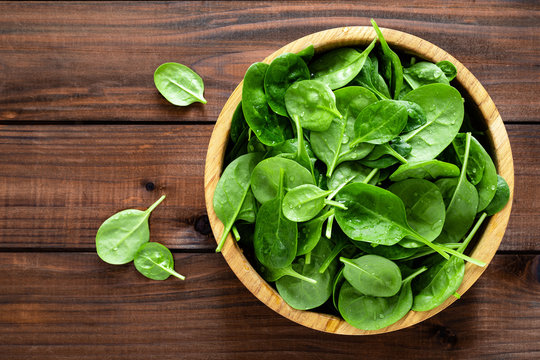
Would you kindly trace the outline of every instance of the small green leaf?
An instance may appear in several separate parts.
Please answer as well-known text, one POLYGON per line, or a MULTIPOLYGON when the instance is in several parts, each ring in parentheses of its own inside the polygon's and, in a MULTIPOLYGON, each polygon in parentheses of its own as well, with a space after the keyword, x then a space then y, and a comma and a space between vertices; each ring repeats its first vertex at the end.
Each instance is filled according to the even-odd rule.
POLYGON ((164 195, 145 211, 133 209, 124 210, 115 214, 103 222, 96 235, 96 249, 99 257, 104 261, 110 264, 124 264, 133 260, 136 253, 140 246, 149 241, 149 234, 148 219, 152 211, 165 199, 164 195))
POLYGON ((156 70, 154 74, 154 79, 155 85, 159 92, 172 104, 180 106, 186 106, 194 102, 200 102, 206 105, 207 101, 203 96, 204 86, 202 78, 192 70, 186 66, 178 63, 171 62, 160 65, 156 70))
POLYGON ((155 280, 164 280, 172 275, 182 280, 186 280, 184 276, 174 271, 174 259, 169 249, 161 244, 154 242, 150 242, 142 245, 135 255, 134 262, 135 267, 140 273, 149 278, 155 280))

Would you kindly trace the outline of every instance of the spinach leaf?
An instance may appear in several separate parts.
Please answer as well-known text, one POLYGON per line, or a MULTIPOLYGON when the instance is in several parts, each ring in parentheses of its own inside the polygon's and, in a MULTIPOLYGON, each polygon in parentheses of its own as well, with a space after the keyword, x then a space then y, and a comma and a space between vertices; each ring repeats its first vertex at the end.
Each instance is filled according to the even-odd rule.
MULTIPOLYGON (((338 166, 328 181, 328 188, 332 190, 336 190, 341 184, 345 183, 349 183, 364 182, 364 181, 372 171, 372 169, 362 165, 357 162, 345 162, 338 166)), ((369 181, 368 183, 374 185, 378 182, 378 171, 369 181)))
POLYGON ((390 85, 391 93, 394 99, 397 99, 402 87, 403 83, 403 71, 402 67, 401 62, 398 55, 391 50, 383 36, 375 21, 371 18, 371 22, 379 40, 381 46, 382 52, 382 66, 383 76, 390 85))
POLYGON ((407 110, 408 119, 406 125, 403 130, 403 133, 407 133, 414 130, 419 128, 427 122, 427 119, 424 110, 417 104, 413 102, 400 100, 399 102, 405 106, 407 110))
POLYGON ((315 247, 318 243, 322 235, 322 228, 324 223, 328 218, 334 214, 334 209, 329 210, 321 214, 315 218, 309 221, 298 224, 299 234, 298 239, 297 256, 305 255, 311 252, 315 247))
POLYGON ((360 143, 365 142, 376 144, 383 144, 397 137, 406 125, 408 116, 406 107, 398 102, 390 100, 381 100, 365 107, 358 116, 354 125, 355 137, 349 146, 353 147, 360 143))
MULTIPOLYGON (((484 153, 483 148, 477 146, 471 138, 470 150, 467 167, 467 178, 473 185, 477 185, 481 181, 484 174, 484 170, 486 165, 486 162, 484 153)), ((457 134, 452 143, 453 148, 457 158, 460 164, 463 164, 464 157, 465 151, 465 146, 466 134, 457 134)))
MULTIPOLYGON (((449 297, 457 291, 463 280, 465 267, 463 260, 453 256, 448 260, 440 261, 440 257, 436 255, 425 262, 431 266, 428 271, 421 275, 414 284, 415 293, 414 302, 412 309, 415 311, 428 311, 440 305, 449 297)), ((458 253, 463 253, 487 216, 484 212, 478 220, 475 225, 461 245, 457 250, 458 253)))
MULTIPOLYGON (((388 189, 402 200, 405 206, 408 224, 417 232, 430 242, 434 240, 441 234, 445 220, 446 210, 444 201, 438 187, 429 181, 421 179, 409 179, 392 184, 388 189)), ((399 243, 403 247, 414 248, 421 247, 423 244, 407 237, 399 243)))
POLYGON ((325 198, 332 193, 332 190, 323 190, 312 184, 304 184, 290 190, 283 199, 282 210, 285 217, 291 221, 300 222, 311 220, 327 205, 336 206, 341 208, 345 207, 341 204, 325 198))
POLYGON ((399 162, 404 164, 408 163, 406 158, 410 153, 413 148, 399 137, 387 143, 380 145, 376 145, 372 151, 364 158, 360 160, 360 163, 366 166, 380 169, 389 167, 399 162))
POLYGON ((459 242, 473 223, 475 217, 478 204, 478 194, 474 186, 467 180, 466 173, 470 150, 471 138, 470 132, 466 136, 464 159, 460 176, 459 178, 443 179, 438 180, 435 184, 440 188, 444 198, 447 198, 446 217, 442 233, 437 239, 438 243, 455 242, 459 242), (448 194, 452 194, 450 198, 448 194))
POLYGON ((265 266, 274 269, 283 268, 291 264, 296 255, 297 249, 298 229, 296 223, 285 218, 282 213, 282 206, 284 187, 285 170, 281 167, 278 172, 279 176, 278 192, 275 198, 262 204, 258 212, 255 228, 254 241, 254 246, 255 254, 259 262, 265 266))
POLYGON ((171 103, 178 106, 186 106, 194 102, 208 103, 203 96, 204 88, 203 81, 200 76, 188 67, 178 63, 171 62, 162 64, 155 70, 154 77, 154 83, 159 92, 171 103))
POLYGON ((346 85, 358 75, 362 68, 369 54, 375 45, 375 40, 361 53, 354 49, 350 48, 340 48, 327 52, 313 61, 310 65, 310 70, 313 75, 313 79, 321 82, 329 86, 332 90, 340 88, 346 85))
MULTIPOLYGON (((217 216, 223 223, 224 229, 217 248, 215 252, 220 252, 229 233, 244 205, 244 202, 247 196, 249 205, 249 199, 248 195, 249 191, 251 174, 258 162, 262 159, 262 154, 256 153, 243 155, 236 159, 227 166, 219 180, 214 193, 213 202, 214 210, 217 216)), ((243 216, 245 220, 248 215, 243 216)))
POLYGON ((305 184, 314 184, 313 178, 309 171, 295 161, 280 157, 273 157, 261 161, 253 170, 251 177, 251 188, 256 199, 262 204, 270 200, 275 198, 278 193, 279 181, 279 173, 282 168, 285 174, 284 181, 284 187, 287 191, 298 186, 305 184))
POLYGON ((407 248, 397 244, 389 246, 381 245, 372 246, 375 244, 371 244, 359 241, 354 241, 354 245, 364 252, 370 254, 381 256, 386 258, 390 260, 400 260, 407 259, 417 253, 420 250, 416 248, 407 248))
POLYGON ((339 271, 335 277, 333 281, 332 292, 332 301, 335 309, 339 311, 338 304, 338 300, 336 295, 340 295, 339 294, 338 290, 340 289, 342 285, 345 281, 345 279, 343 275, 344 270, 344 266, 339 271))
POLYGON ((483 262, 473 259, 447 247, 429 242, 409 226, 406 220, 406 213, 404 205, 400 198, 385 189, 362 183, 355 183, 346 185, 337 195, 337 200, 345 205, 349 210, 344 210, 340 208, 335 208, 335 217, 344 233, 353 240, 385 245, 393 245, 401 240, 404 236, 409 236, 433 249, 446 259, 450 258, 447 254, 452 254, 479 266, 486 266, 483 262))
POLYGON ((364 65, 359 73, 355 79, 351 83, 360 85, 374 93, 380 99, 387 99, 391 98, 388 88, 386 83, 378 71, 378 59, 374 56, 370 56, 366 58, 364 65))
POLYGON ((261 266, 260 271, 261 275, 265 280, 270 282, 274 282, 285 276, 289 276, 314 284, 318 282, 311 278, 302 275, 293 270, 291 263, 287 266, 282 268, 276 269, 271 268, 263 266, 261 266))
POLYGON ((400 290, 402 278, 399 267, 392 261, 380 256, 370 254, 359 257, 355 259, 349 259, 341 257, 340 260, 344 265, 344 277, 356 290, 363 294, 368 295, 382 297, 389 297, 394 295, 400 290))
POLYGON ((138 249, 145 243, 149 241, 149 231, 148 220, 151 213, 166 197, 163 195, 145 211, 130 209, 124 210, 117 213, 105 220, 98 230, 96 236, 96 248, 98 256, 104 261, 110 264, 124 264, 133 260, 138 249))
POLYGON ((242 92, 242 108, 245 119, 251 129, 262 143, 269 146, 277 145, 285 140, 284 130, 290 125, 288 119, 275 114, 269 107, 264 90, 264 79, 269 65, 262 63, 254 63, 248 69, 244 77, 242 92))
POLYGON ((444 84, 449 85, 449 81, 446 77, 442 69, 436 65, 432 63, 428 62, 418 62, 410 67, 403 69, 403 76, 406 82, 414 89, 424 85, 435 83, 440 83, 444 84))
POLYGON ((411 155, 407 158, 411 162, 416 162, 433 159, 443 151, 452 141, 458 132, 463 120, 464 107, 460 92, 453 87, 443 84, 429 84, 413 90, 406 95, 403 100, 409 101, 419 104, 426 114, 427 122, 420 127, 412 131, 402 135, 403 140, 411 144, 412 148, 411 155))
POLYGON ((314 131, 326 131, 335 117, 342 117, 336 107, 336 101, 335 96, 331 89, 323 83, 312 80, 301 80, 290 86, 285 93, 285 101, 286 109, 293 121, 299 123, 302 128, 314 131))
POLYGON ((269 151, 266 155, 267 158, 278 156, 286 158, 297 161, 301 165, 311 172, 315 171, 314 170, 314 165, 317 159, 314 154, 308 142, 301 138, 301 143, 304 147, 304 150, 298 148, 298 138, 289 139, 284 142, 269 149, 269 151), (300 156, 297 154, 300 153, 300 156))
POLYGON ((443 72, 448 80, 448 81, 452 81, 457 75, 457 70, 455 66, 449 61, 445 60, 441 61, 436 63, 436 64, 443 72))
POLYGON ((310 72, 304 60, 298 55, 291 53, 286 53, 279 56, 272 61, 267 70, 264 79, 264 88, 268 104, 273 111, 278 114, 284 116, 288 116, 284 98, 286 90, 295 82, 301 80, 306 80, 310 79, 310 72))
POLYGON ((497 175, 498 178, 496 190, 495 194, 492 200, 489 204, 484 210, 487 214, 489 216, 493 215, 503 209, 509 201, 510 193, 509 187, 507 183, 501 175, 497 175))
POLYGON ((404 180, 410 178, 433 180, 443 177, 458 177, 460 174, 460 170, 456 165, 436 160, 429 160, 415 163, 402 164, 395 172, 390 175, 389 179, 395 182, 404 180))
POLYGON ((258 207, 257 202, 250 188, 245 197, 239 212, 237 216, 236 221, 241 220, 245 221, 249 223, 254 223, 256 219, 256 215, 258 207))
POLYGON ((373 149, 373 145, 365 143, 359 145, 354 148, 350 146, 350 137, 354 132, 354 125, 357 117, 366 106, 377 101, 376 97, 369 91, 357 86, 352 87, 346 87, 335 91, 336 105, 337 109, 343 116, 342 118, 334 117, 329 127, 326 131, 320 132, 312 131, 310 135, 311 144, 314 152, 327 166, 327 176, 330 177, 337 165, 345 161, 361 159, 365 156, 373 149))
POLYGON ((318 307, 326 302, 329 298, 332 292, 332 282, 337 271, 337 262, 333 262, 323 274, 319 273, 318 270, 325 258, 331 247, 329 240, 323 237, 311 253, 311 261, 307 264, 304 257, 298 257, 292 265, 293 270, 318 282, 315 284, 288 276, 280 278, 276 283, 277 290, 282 297, 291 307, 301 310, 306 310, 318 307))
POLYGON ((231 126, 229 135, 232 142, 235 143, 239 142, 243 132, 249 129, 244 117, 242 107, 242 102, 239 102, 233 114, 231 121, 231 126))
POLYGON ((177 273, 174 269, 174 259, 169 249, 161 244, 154 242, 149 242, 142 245, 138 250, 134 258, 134 264, 136 268, 140 273, 148 278, 155 280, 164 280, 172 275, 182 280, 185 280, 185 276, 177 273))
POLYGON ((340 291, 338 303, 340 313, 347 322, 356 327, 365 330, 377 330, 393 324, 405 316, 409 311, 413 303, 413 297, 411 287, 411 281, 419 274, 426 270, 424 266, 412 274, 402 281, 399 293, 391 297, 376 297, 363 294, 354 289, 347 281, 343 284, 340 291))
POLYGON ((299 56, 304 60, 306 64, 313 58, 314 54, 314 46, 312 45, 308 45, 308 46, 296 54, 299 56))
MULTIPOLYGON (((477 190, 479 198, 477 212, 484 210, 492 200, 495 195, 498 180, 495 166, 490 156, 480 143, 473 136, 471 139, 469 161, 469 167, 471 163, 471 159, 475 159, 474 165, 475 165, 470 173, 467 166, 467 175, 477 190), (477 182, 472 181, 473 177, 477 182), (481 176, 477 176, 480 172, 481 176)), ((454 140, 454 147, 459 159, 463 164, 463 146, 459 146, 464 142, 465 134, 458 134, 454 140)))

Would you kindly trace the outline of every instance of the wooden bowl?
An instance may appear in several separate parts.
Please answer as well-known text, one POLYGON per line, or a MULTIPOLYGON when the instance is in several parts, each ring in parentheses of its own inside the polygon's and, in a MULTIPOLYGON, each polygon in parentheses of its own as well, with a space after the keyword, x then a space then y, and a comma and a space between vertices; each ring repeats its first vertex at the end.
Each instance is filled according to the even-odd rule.
MULTIPOLYGON (((492 100, 482 85, 460 62, 443 50, 427 41, 406 33, 389 29, 381 29, 385 38, 392 48, 408 53, 435 63, 444 60, 450 60, 457 68, 457 82, 463 95, 479 109, 478 114, 483 117, 491 143, 495 164, 499 174, 505 178, 510 188, 510 200, 504 209, 490 218, 482 235, 470 255, 489 264, 496 252, 502 239, 509 219, 513 195, 514 177, 513 161, 508 136, 501 118, 492 100)), ((296 310, 289 306, 271 286, 261 277, 247 260, 230 234, 221 252, 230 267, 243 284, 260 300, 276 312, 293 321, 310 328, 335 334, 363 335, 385 333, 408 327, 431 317, 446 308, 457 299, 452 296, 438 308, 425 312, 410 311, 404 318, 385 328, 374 331, 359 330, 336 316, 309 311, 296 310)), ((213 195, 222 170, 224 155, 227 145, 232 115, 241 99, 242 81, 233 92, 224 106, 215 126, 210 141, 207 154, 205 170, 205 191, 206 205, 210 222, 215 238, 219 239, 223 230, 223 225, 215 214, 213 206, 213 195)), ((366 46, 377 36, 371 27, 345 27, 327 30, 309 35, 292 42, 278 50, 262 61, 268 63, 281 54, 288 52, 296 53, 312 43, 318 53, 345 46, 366 46)), ((470 288, 486 269, 467 263, 463 282, 457 292, 462 295, 470 288)))

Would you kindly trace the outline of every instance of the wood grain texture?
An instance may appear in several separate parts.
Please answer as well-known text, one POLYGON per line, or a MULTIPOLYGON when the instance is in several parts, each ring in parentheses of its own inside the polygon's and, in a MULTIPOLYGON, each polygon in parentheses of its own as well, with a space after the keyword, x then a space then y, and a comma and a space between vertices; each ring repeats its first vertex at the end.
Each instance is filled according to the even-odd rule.
POLYGON ((484 275, 466 295, 444 312, 414 327, 390 334, 358 338, 320 333, 292 323, 270 310, 251 295, 232 273, 219 254, 175 254, 176 269, 187 275, 186 282, 171 279, 161 282, 148 280, 137 273, 132 265, 114 266, 101 262, 94 253, 0 253, 0 289, 0 350, 3 359, 79 359, 83 353, 87 359, 147 359, 151 358, 170 359, 274 359, 282 357, 292 359, 319 358, 358 359, 359 354, 364 358, 394 358, 398 350, 400 359, 455 359, 459 358, 476 359, 530 359, 540 356, 540 285, 538 277, 539 256, 498 255, 484 275))
MULTIPOLYGON (((381 28, 381 32, 390 46, 435 63, 446 60, 453 63, 457 70, 456 81, 463 90, 462 95, 466 103, 471 104, 473 108, 485 125, 485 134, 489 137, 493 158, 498 174, 506 180, 510 191, 509 200, 505 207, 488 220, 477 242, 468 255, 488 265, 498 249, 507 226, 512 206, 514 187, 514 166, 511 149, 506 129, 495 105, 487 92, 467 68, 445 51, 423 39, 397 30, 381 28)), ((450 297, 434 309, 424 312, 409 311, 405 316, 393 324, 378 330, 358 330, 339 317, 330 317, 315 311, 300 311, 287 304, 276 291, 271 288, 246 259, 242 250, 230 233, 221 251, 232 270, 251 292, 273 310, 298 323, 314 329, 331 333, 351 335, 371 335, 391 332, 414 325, 431 317, 443 310, 455 301, 455 297, 450 297)), ((214 211, 213 202, 214 193, 222 170, 225 151, 227 146, 233 113, 242 99, 242 81, 233 92, 225 104, 218 118, 209 143, 205 167, 205 199, 208 216, 215 238, 221 238, 224 228, 214 211)), ((280 55, 288 52, 297 53, 309 45, 314 45, 315 54, 346 46, 368 46, 377 36, 373 27, 361 27, 345 27, 327 30, 309 35, 291 42, 265 58, 262 62, 269 63, 280 55)), ((486 269, 466 262, 463 282, 457 291, 460 295, 464 294, 482 274, 486 269)))
MULTIPOLYGON (((116 211, 129 207, 145 208, 163 192, 168 197, 151 216, 152 237, 174 249, 209 251, 216 247, 206 219, 203 188, 204 159, 213 125, 144 126, 140 125, 90 126, 48 125, 0 125, 0 154, 9 154, 0 158, 0 248, 88 249, 93 249, 95 233, 101 222, 116 211), (154 191, 148 191, 146 187, 150 183, 154 184, 154 191)), ((515 195, 511 218, 500 249, 507 251, 540 251, 540 203, 536 200, 540 195, 537 179, 540 172, 540 128, 534 125, 507 125, 514 156, 516 171, 515 195)))
POLYGON ((342 26, 369 25, 369 18, 375 18, 380 26, 405 31, 425 39, 448 51, 474 73, 492 97, 506 122, 540 122, 536 93, 540 93, 540 35, 537 29, 540 16, 540 5, 534 1, 506 2, 499 1, 447 2, 444 7, 430 1, 417 1, 413 3, 337 1, 331 3, 293 2, 208 2, 188 1, 172 3, 119 2, 47 3, 0 3, 0 35, 0 121, 149 121, 153 119, 164 121, 214 121, 230 93, 241 79, 248 66, 293 40, 314 32, 342 26), (158 65, 167 61, 182 62, 201 74, 205 82, 208 104, 180 108, 168 105, 154 88, 152 73, 158 65))

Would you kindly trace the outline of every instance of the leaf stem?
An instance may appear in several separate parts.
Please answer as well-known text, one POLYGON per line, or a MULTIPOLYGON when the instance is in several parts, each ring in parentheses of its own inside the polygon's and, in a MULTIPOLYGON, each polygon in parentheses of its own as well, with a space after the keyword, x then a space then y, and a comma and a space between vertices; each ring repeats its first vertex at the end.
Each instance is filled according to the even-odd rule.
POLYGON ((363 183, 367 184, 375 176, 379 170, 378 168, 374 168, 367 176, 362 182, 363 183))
POLYGON ((487 216, 487 215, 484 211, 477 221, 475 225, 463 242, 459 248, 457 250, 458 252, 463 253, 470 242, 471 241, 478 230, 487 216))
POLYGON ((319 273, 324 273, 335 258, 345 247, 349 245, 347 241, 345 241, 341 240, 341 241, 337 243, 330 253, 326 258, 322 265, 321 265, 319 269, 319 273))
POLYGON ((332 200, 325 199, 325 204, 328 205, 340 208, 340 209, 347 210, 348 208, 343 204, 339 202, 332 200))
POLYGON ((330 215, 327 221, 326 231, 325 234, 326 238, 330 239, 331 237, 332 230, 334 218, 334 214, 330 215))
POLYGON ((420 268, 403 280, 402 279, 402 284, 407 283, 405 282, 410 281, 413 279, 421 273, 427 270, 427 268, 428 267, 424 266, 420 268))
POLYGON ((165 199, 166 195, 162 195, 159 199, 150 206, 145 212, 147 215, 148 217, 150 213, 165 199))
POLYGON ((240 233, 239 234, 238 230, 234 224, 232 227, 232 231, 236 241, 238 242, 241 238, 240 233))

